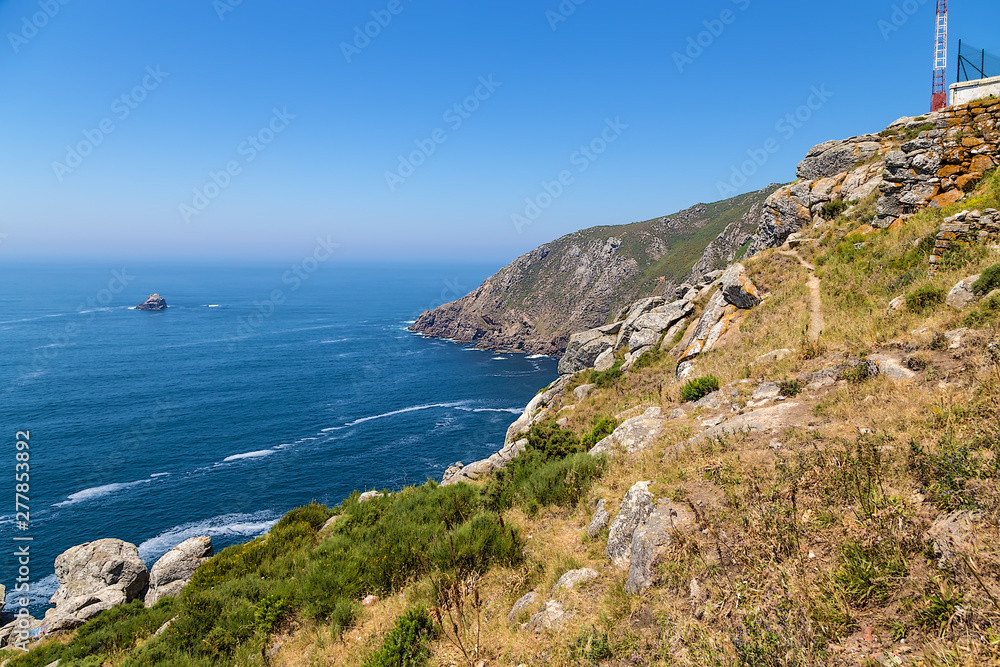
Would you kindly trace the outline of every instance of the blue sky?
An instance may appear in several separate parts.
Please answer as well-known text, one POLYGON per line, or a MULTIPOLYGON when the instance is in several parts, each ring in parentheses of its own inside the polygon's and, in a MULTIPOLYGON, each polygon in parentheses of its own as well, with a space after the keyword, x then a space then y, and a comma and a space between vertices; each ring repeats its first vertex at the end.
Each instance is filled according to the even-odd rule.
MULTIPOLYGON (((817 142, 881 129, 900 116, 922 114, 929 106, 934 2, 925 0, 818 3, 717 0, 694 3, 581 0, 523 2, 431 0, 300 1, 172 0, 168 3, 65 0, 0 0, 0 128, 0 261, 24 257, 284 259, 307 255, 320 237, 333 237, 345 259, 486 260, 502 264, 535 246, 582 227, 644 220, 722 197, 720 186, 754 153, 762 164, 736 190, 749 190, 793 179, 796 162, 817 142), (797 111, 803 121, 778 123, 797 111), (778 150, 760 154, 769 138, 778 150)), ((1000 52, 997 3, 967 0, 952 3, 950 62, 959 38, 1000 52)))

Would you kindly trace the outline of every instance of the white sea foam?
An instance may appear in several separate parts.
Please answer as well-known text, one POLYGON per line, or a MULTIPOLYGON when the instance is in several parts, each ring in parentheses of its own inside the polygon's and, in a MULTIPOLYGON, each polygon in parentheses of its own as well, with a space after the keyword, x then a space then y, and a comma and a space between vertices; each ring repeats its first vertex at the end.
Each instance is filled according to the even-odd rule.
POLYGON ((54 504, 53 507, 62 507, 84 502, 116 493, 123 490, 150 483, 153 479, 145 479, 124 483, 113 483, 85 489, 69 495, 66 500, 54 504))
POLYGON ((269 449, 265 450, 260 450, 238 454, 229 456, 223 459, 223 462, 228 462, 246 459, 262 458, 273 454, 278 451, 275 449, 269 449))
POLYGON ((421 405, 409 407, 389 412, 357 419, 344 425, 344 427, 354 426, 358 424, 374 420, 395 416, 401 414, 418 411, 437 408, 456 408, 463 404, 459 402, 453 403, 441 403, 421 405))
POLYGON ((500 356, 495 356, 497 357, 493 357, 492 360, 506 360, 506 357, 500 356))
POLYGON ((220 307, 220 304, 207 304, 206 307, 211 308, 216 308, 220 307))
POLYGON ((8 588, 5 602, 9 612, 10 611, 21 606, 17 600, 22 597, 29 597, 31 607, 46 605, 51 597, 59 587, 59 582, 55 574, 51 574, 36 581, 29 582, 30 588, 26 596, 24 593, 16 591, 13 586, 8 588))
POLYGON ((189 538, 206 535, 210 537, 255 537, 269 530, 278 520, 276 513, 269 511, 261 511, 252 514, 244 513, 227 514, 179 525, 163 532, 156 536, 141 543, 138 547, 140 558, 149 565, 172 548, 189 538))
POLYGON ((535 359, 548 358, 549 356, 550 355, 536 354, 534 355, 530 355, 525 358, 528 359, 535 359))

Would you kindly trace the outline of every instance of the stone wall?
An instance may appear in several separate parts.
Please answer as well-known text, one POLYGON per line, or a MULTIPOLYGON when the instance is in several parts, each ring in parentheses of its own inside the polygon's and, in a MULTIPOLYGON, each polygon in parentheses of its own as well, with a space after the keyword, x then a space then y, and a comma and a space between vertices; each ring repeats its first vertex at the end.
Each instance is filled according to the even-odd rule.
POLYGON ((935 269, 941 258, 945 253, 959 245, 1000 239, 1000 215, 997 210, 991 208, 984 211, 965 211, 945 219, 936 237, 935 249, 930 258, 931 270, 935 269))

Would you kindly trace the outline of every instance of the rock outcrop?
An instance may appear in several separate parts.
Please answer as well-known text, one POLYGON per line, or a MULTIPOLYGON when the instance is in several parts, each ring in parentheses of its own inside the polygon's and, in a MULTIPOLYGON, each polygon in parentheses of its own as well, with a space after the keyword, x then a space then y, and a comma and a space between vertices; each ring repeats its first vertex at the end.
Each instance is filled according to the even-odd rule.
POLYGON ((186 540, 163 555, 151 568, 149 574, 149 586, 144 599, 145 606, 151 606, 163 598, 179 595, 199 567, 214 555, 211 538, 205 535, 186 540))
POLYGON ((602 453, 612 455, 620 449, 629 454, 645 450, 656 442, 666 420, 662 415, 662 411, 659 407, 648 408, 643 415, 626 420, 621 424, 609 435, 601 440, 588 452, 595 456, 602 453))
POLYGON ((168 307, 164 298, 158 294, 153 293, 149 296, 145 302, 136 306, 136 310, 151 311, 159 311, 164 310, 168 307))
POLYGON ((49 601, 56 606, 45 613, 44 621, 48 631, 75 628, 102 611, 135 599, 141 599, 147 588, 149 577, 149 572, 139 556, 135 545, 116 539, 102 539, 70 548, 55 559, 55 572, 61 586, 49 601))
MULTIPOLYGON (((875 195, 875 214, 871 222, 872 228, 885 228, 928 207, 942 207, 961 200, 986 172, 995 167, 1000 159, 1000 102, 987 99, 920 117, 899 119, 884 132, 820 144, 811 149, 798 168, 799 182, 779 189, 765 201, 758 228, 753 234, 747 250, 748 256, 781 245, 795 232, 823 218, 825 205, 838 200, 849 204, 875 195)), ((978 229, 943 229, 944 235, 978 233, 978 229)))
POLYGON ((931 270, 936 269, 944 254, 961 246, 983 241, 996 240, 1000 237, 1000 215, 997 210, 991 208, 981 212, 977 210, 971 211, 963 211, 944 220, 935 239, 935 248, 930 258, 931 270))
POLYGON ((761 297, 757 288, 749 279, 743 264, 734 264, 726 270, 720 279, 721 289, 712 296, 698 322, 687 346, 681 356, 676 372, 678 379, 684 379, 693 373, 695 358, 713 348, 718 341, 728 330, 741 311, 755 306, 760 303, 761 297))
POLYGON ((626 592, 632 594, 642 593, 655 583, 657 577, 656 566, 671 541, 671 534, 689 530, 695 523, 694 513, 688 508, 682 505, 661 499, 646 520, 637 527, 632 536, 629 558, 629 572, 625 588, 626 592))
MULTIPOLYGON (((660 296, 672 292, 690 273, 695 262, 702 255, 709 240, 714 239, 713 258, 734 255, 745 235, 734 231, 727 237, 720 237, 734 218, 743 219, 775 189, 771 187, 712 204, 701 204, 676 214, 628 225, 598 227, 576 232, 546 244, 516 259, 466 296, 423 313, 410 329, 430 336, 474 343, 482 348, 562 355, 570 342, 570 335, 604 325, 612 314, 643 297, 660 296)), ((696 277, 711 269, 720 260, 712 259, 699 266, 696 277)), ((593 366, 596 353, 586 366, 593 366)))
POLYGON ((645 522, 653 510, 653 496, 648 489, 650 482, 646 481, 641 481, 634 484, 624 497, 618 512, 610 527, 608 540, 605 551, 605 556, 617 567, 624 570, 628 568, 633 534, 638 526, 645 522))

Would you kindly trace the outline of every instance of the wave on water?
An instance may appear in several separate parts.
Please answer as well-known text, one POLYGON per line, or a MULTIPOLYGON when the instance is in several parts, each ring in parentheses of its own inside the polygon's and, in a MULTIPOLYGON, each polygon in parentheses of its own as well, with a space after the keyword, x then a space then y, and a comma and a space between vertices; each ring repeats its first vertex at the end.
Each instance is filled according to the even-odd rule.
POLYGON ((342 428, 350 427, 362 423, 406 413, 437 408, 455 408, 464 404, 460 402, 454 402, 452 403, 439 403, 413 406, 372 416, 363 417, 347 423, 342 428))
POLYGON ((126 483, 115 483, 102 485, 85 489, 69 495, 66 500, 53 504, 53 507, 63 507, 107 496, 118 492, 127 489, 150 483, 153 477, 126 483))
POLYGON ((220 304, 206 304, 205 307, 212 308, 216 308, 220 307, 220 304))
POLYGON ((48 604, 51 597, 59 587, 59 582, 55 574, 51 574, 41 579, 30 582, 30 591, 26 594, 17 592, 12 585, 7 591, 5 603, 8 609, 19 608, 21 605, 17 603, 20 597, 29 597, 31 607, 39 607, 48 604))
POLYGON ((277 453, 278 449, 268 449, 266 450, 260 450, 249 452, 232 455, 224 458, 222 462, 230 462, 240 460, 262 458, 277 453))
POLYGON ((258 536, 270 529, 281 517, 273 511, 260 511, 253 513, 237 513, 222 515, 173 527, 141 543, 138 547, 140 557, 149 567, 165 553, 187 539, 200 536, 219 537, 241 537, 250 538, 258 536))
POLYGON ((497 357, 492 357, 492 360, 505 360, 508 358, 501 356, 495 356, 497 357))
POLYGON ((525 358, 527 359, 536 359, 549 358, 549 355, 539 354, 533 354, 535 355, 530 355, 525 358))
POLYGON ((465 408, 459 407, 458 409, 476 413, 490 412, 505 413, 509 413, 519 415, 524 412, 523 408, 465 408))

